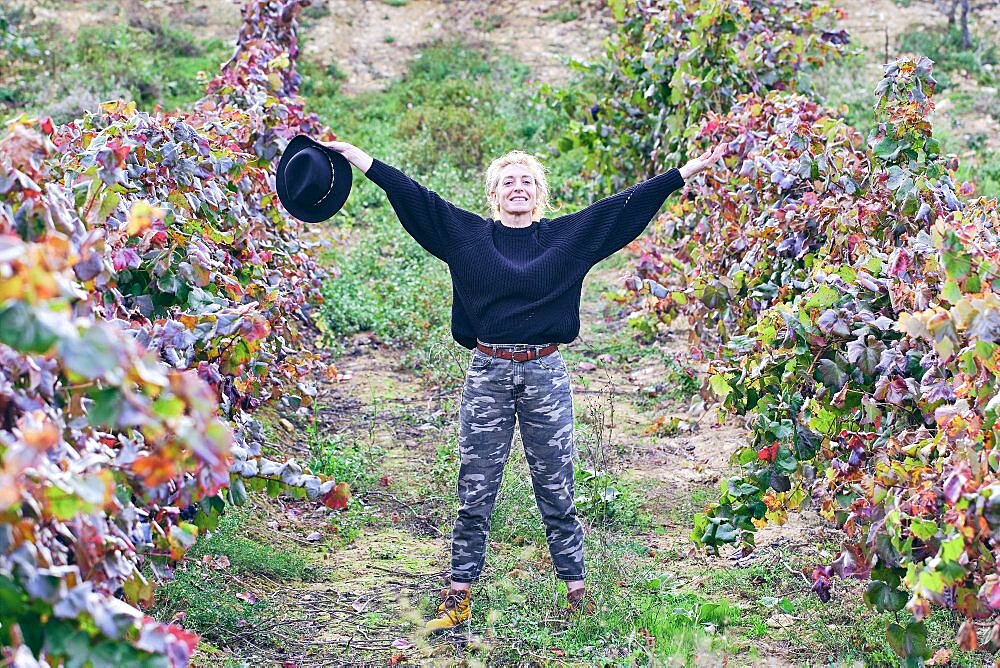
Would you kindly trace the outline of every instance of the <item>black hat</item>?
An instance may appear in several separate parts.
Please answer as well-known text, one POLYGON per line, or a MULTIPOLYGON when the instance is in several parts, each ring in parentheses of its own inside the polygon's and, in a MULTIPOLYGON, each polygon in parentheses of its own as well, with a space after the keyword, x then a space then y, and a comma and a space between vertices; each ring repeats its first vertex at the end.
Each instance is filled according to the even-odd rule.
POLYGON ((276 172, 276 188, 279 199, 287 211, 297 219, 307 222, 320 222, 329 218, 342 208, 350 192, 352 184, 351 164, 339 153, 300 133, 290 141, 280 159, 276 172))

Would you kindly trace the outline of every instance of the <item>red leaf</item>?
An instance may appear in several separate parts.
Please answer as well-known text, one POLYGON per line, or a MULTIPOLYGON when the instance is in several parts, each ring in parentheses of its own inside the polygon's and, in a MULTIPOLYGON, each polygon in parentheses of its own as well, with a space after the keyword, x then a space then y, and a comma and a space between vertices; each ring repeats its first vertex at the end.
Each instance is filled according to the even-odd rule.
POLYGON ((379 481, 380 485, 384 487, 389 487, 391 483, 391 479, 388 474, 384 474, 379 481))
POLYGON ((769 446, 766 446, 757 451, 757 455, 758 459, 769 463, 774 461, 778 453, 779 445, 777 441, 769 446))
POLYGON ((345 510, 351 497, 351 493, 349 484, 345 482, 341 482, 336 484, 333 488, 322 497, 322 503, 326 506, 334 510, 345 510))

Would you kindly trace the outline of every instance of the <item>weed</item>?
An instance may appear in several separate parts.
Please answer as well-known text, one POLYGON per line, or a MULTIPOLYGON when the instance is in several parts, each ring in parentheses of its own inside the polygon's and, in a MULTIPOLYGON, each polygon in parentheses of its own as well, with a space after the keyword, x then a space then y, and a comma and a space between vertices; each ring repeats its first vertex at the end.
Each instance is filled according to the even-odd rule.
POLYGON ((503 26, 503 16, 499 14, 488 14, 487 16, 481 19, 477 18, 473 20, 473 26, 484 32, 489 32, 503 26))
POLYGON ((542 15, 541 19, 549 21, 568 22, 578 19, 580 15, 579 9, 575 8, 561 8, 542 15))
POLYGON ((367 532, 372 525, 376 523, 377 519, 366 506, 359 502, 356 498, 352 497, 346 510, 342 512, 330 513, 328 521, 331 532, 337 536, 335 543, 337 547, 342 548, 353 542, 367 532))
POLYGON ((258 542, 247 536, 251 526, 259 520, 247 507, 230 506, 220 520, 217 530, 199 541, 189 553, 191 559, 201 559, 204 555, 227 556, 232 572, 284 579, 314 579, 319 570, 310 563, 303 553, 295 549, 274 550, 274 544, 258 542))
POLYGON ((314 425, 307 428, 311 455, 309 468, 316 473, 329 476, 336 480, 350 483, 353 488, 368 486, 374 483, 378 478, 377 460, 384 455, 384 450, 373 445, 371 437, 367 442, 360 442, 349 433, 338 433, 327 435, 318 434, 314 425))
POLYGON ((303 8, 302 13, 303 17, 314 20, 328 16, 332 13, 331 12, 327 1, 323 1, 303 8))
POLYGON ((446 442, 438 445, 435 451, 435 456, 434 461, 431 466, 431 472, 438 483, 442 486, 450 486, 457 478, 459 461, 457 444, 453 442, 446 442))

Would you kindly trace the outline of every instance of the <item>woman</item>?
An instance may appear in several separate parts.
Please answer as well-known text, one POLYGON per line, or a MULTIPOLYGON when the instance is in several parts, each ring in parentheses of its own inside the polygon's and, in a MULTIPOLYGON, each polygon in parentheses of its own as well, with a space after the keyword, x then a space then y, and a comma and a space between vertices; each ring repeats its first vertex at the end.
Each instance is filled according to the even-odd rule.
POLYGON ((595 264, 627 245, 641 233, 670 193, 682 187, 686 179, 716 162, 726 151, 725 143, 685 164, 595 203, 576 213, 551 219, 542 217, 548 207, 549 191, 543 167, 533 156, 515 150, 493 161, 486 173, 486 195, 493 217, 489 219, 457 207, 400 172, 349 143, 333 141, 322 144, 340 154, 384 190, 404 228, 426 250, 448 264, 453 280, 452 335, 472 353, 460 408, 460 463, 458 490, 460 505, 452 535, 451 584, 428 629, 444 629, 463 623, 471 617, 470 585, 478 580, 483 567, 490 520, 512 440, 515 421, 519 424, 534 489, 556 575, 566 583, 570 611, 584 609, 583 533, 573 501, 573 407, 569 378, 557 344, 573 342, 580 330, 579 303, 584 276, 595 264))

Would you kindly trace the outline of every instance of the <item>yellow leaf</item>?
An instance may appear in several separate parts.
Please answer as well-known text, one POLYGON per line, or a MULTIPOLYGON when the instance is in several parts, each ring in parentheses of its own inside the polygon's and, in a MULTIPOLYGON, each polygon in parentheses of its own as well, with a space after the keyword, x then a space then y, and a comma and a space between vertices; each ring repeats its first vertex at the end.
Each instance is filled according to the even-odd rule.
POLYGON ((158 207, 154 207, 144 200, 134 202, 129 213, 129 217, 127 227, 127 235, 134 236, 140 233, 150 226, 154 218, 159 218, 164 215, 164 211, 158 207))

